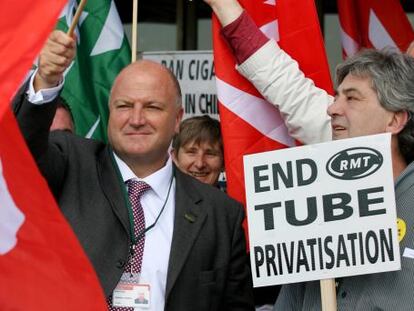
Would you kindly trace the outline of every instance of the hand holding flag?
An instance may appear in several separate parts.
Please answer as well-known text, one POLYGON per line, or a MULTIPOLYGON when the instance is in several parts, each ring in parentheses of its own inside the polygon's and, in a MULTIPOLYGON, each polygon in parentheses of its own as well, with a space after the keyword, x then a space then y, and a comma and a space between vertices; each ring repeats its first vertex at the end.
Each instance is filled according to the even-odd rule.
POLYGON ((243 9, 237 0, 204 0, 212 9, 216 15, 220 22, 223 27, 229 24, 239 17, 242 13, 243 9))
POLYGON ((61 80, 65 71, 74 59, 76 51, 76 44, 75 40, 60 30, 55 30, 50 35, 39 56, 39 61, 38 70, 34 80, 34 87, 35 91, 48 88, 55 87, 61 80))
MULTIPOLYGON (((65 84, 60 96, 69 104, 75 122, 76 133, 81 136, 106 141, 108 114, 108 101, 110 89, 115 78, 120 71, 131 62, 131 50, 123 29, 122 24, 115 5, 114 0, 88 0, 81 14, 75 30, 77 43, 77 54, 72 65, 65 75, 65 84)), ((73 23, 73 12, 82 6, 81 0, 70 0, 61 14, 57 28, 66 32, 73 23)))

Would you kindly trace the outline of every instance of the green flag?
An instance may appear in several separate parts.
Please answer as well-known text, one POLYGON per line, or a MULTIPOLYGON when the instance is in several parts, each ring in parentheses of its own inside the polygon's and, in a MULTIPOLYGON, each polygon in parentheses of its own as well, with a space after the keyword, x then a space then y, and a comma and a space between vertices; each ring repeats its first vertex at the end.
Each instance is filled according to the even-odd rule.
MULTIPOLYGON (((129 64, 131 60, 131 51, 126 37, 115 5, 113 0, 88 0, 75 31, 78 40, 76 57, 65 76, 65 84, 61 95, 71 109, 75 124, 77 134, 86 137, 107 141, 108 101, 110 89, 115 78, 122 68, 129 64)), ((67 31, 77 7, 79 1, 70 0, 62 13, 58 23, 58 29, 67 31)))

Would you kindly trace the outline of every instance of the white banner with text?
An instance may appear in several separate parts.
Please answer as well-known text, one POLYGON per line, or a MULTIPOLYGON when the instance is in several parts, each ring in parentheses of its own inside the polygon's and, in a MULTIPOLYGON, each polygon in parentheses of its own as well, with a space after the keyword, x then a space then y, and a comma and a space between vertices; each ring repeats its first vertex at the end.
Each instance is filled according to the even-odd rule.
POLYGON ((152 60, 162 64, 171 70, 178 80, 180 84, 182 92, 184 113, 184 119, 193 116, 206 114, 215 119, 219 118, 216 90, 214 64, 212 51, 167 51, 165 52, 142 52, 142 58, 152 60))
POLYGON ((400 259, 397 235, 395 198, 390 145, 391 137, 388 133, 370 136, 361 137, 244 156, 244 166, 252 274, 255 287, 391 271, 400 269, 400 259))

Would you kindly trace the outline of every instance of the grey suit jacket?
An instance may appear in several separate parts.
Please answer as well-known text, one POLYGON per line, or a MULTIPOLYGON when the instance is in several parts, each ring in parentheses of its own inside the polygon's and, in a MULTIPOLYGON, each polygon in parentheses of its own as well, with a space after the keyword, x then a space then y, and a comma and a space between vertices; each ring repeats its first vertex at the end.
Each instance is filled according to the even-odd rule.
MULTIPOLYGON (((106 296, 110 295, 118 282, 128 259, 130 235, 130 225, 122 187, 112 161, 110 147, 102 143, 59 131, 49 134, 49 128, 56 108, 53 102, 45 105, 33 105, 27 102, 24 94, 20 93, 15 99, 14 108, 17 119, 30 149, 42 173, 46 179, 63 213, 73 229, 96 271, 106 296)), ((168 269, 165 303, 165 310, 177 311, 194 310, 253 310, 252 288, 250 271, 247 265, 244 234, 241 225, 243 218, 243 211, 241 205, 213 187, 201 183, 175 169, 176 189, 175 216, 171 250, 168 269)))

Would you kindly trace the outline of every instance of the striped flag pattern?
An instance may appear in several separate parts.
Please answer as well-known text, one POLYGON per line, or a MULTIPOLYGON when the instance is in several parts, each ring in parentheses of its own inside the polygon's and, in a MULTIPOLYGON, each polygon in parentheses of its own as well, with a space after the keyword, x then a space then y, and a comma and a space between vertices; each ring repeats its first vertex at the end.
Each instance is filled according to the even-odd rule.
MULTIPOLYGON (((295 146, 297 142, 289 136, 286 128, 278 110, 261 96, 251 83, 236 72, 236 63, 231 51, 220 34, 220 26, 218 20, 213 18, 213 32, 214 54, 220 117, 224 143, 224 153, 228 194, 240 202, 245 203, 243 164, 243 155, 295 146)), ((278 41, 279 45, 296 60, 307 77, 313 79, 318 87, 331 91, 332 86, 314 1, 310 0, 279 0, 255 1, 241 0, 241 4, 247 11, 264 34, 270 38, 278 41)))
POLYGON ((405 52, 409 45, 414 39, 414 31, 401 5, 400 1, 396 0, 386 0, 382 1, 370 0, 337 0, 339 17, 341 30, 341 37, 343 56, 345 58, 354 54, 362 48, 371 48, 380 49, 388 46, 397 48, 405 52))

